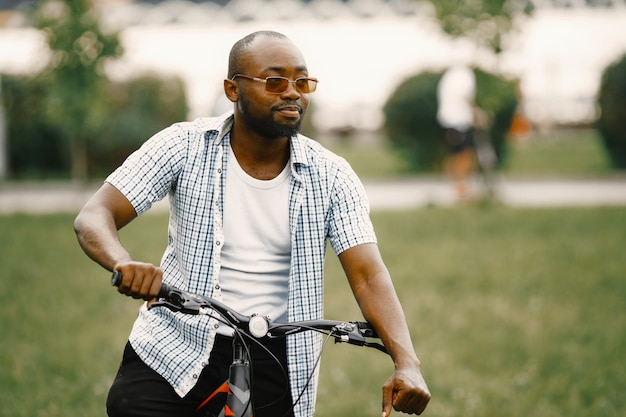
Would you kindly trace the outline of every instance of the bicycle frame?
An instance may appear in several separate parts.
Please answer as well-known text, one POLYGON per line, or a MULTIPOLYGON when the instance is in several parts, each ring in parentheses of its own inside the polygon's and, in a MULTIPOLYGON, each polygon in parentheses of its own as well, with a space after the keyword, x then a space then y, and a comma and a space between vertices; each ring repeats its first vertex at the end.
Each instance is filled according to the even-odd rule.
MULTIPOLYGON (((188 292, 163 283, 159 295, 159 300, 150 304, 149 308, 165 307, 173 311, 193 315, 205 315, 215 317, 219 319, 235 329, 233 344, 233 361, 229 369, 228 392, 226 404, 219 417, 252 417, 253 413, 252 407, 251 380, 249 350, 243 335, 253 340, 258 339, 283 337, 305 331, 317 331, 334 338, 335 343, 345 343, 372 348, 388 353, 383 345, 368 339, 380 340, 378 336, 369 323, 356 321, 345 322, 332 320, 315 320, 286 323, 272 322, 269 318, 256 315, 247 316, 236 311, 215 299, 188 292)), ((112 285, 117 286, 121 283, 121 274, 116 270, 112 276, 111 281, 112 285)))

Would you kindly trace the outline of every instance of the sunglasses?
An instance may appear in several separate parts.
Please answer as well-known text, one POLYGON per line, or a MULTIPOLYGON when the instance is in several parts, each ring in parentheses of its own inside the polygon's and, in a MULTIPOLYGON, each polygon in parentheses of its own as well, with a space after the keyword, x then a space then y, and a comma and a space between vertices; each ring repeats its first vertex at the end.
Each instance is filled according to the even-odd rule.
POLYGON ((290 80, 284 77, 278 76, 272 76, 264 78, 259 78, 241 74, 237 74, 230 80, 234 80, 238 77, 255 81, 265 83, 265 90, 270 93, 277 94, 284 93, 288 88, 289 84, 294 84, 297 91, 300 93, 306 94, 313 93, 316 89, 318 81, 316 78, 306 77, 301 77, 294 80, 290 80))

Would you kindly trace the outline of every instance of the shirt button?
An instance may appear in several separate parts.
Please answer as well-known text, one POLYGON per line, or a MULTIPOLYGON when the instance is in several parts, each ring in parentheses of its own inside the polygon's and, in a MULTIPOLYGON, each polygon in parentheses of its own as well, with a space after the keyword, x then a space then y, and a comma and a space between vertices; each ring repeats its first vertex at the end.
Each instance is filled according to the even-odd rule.
POLYGON ((218 246, 222 243, 220 241, 216 241, 215 245, 216 243, 216 246, 218 246))
POLYGON ((197 374, 193 374, 193 378, 196 379, 198 378, 198 375, 197 374))
POLYGON ((220 167, 217 171, 217 172, 221 174, 222 170, 220 167))
POLYGON ((216 284, 215 287, 216 290, 219 290, 221 288, 219 284, 216 284))

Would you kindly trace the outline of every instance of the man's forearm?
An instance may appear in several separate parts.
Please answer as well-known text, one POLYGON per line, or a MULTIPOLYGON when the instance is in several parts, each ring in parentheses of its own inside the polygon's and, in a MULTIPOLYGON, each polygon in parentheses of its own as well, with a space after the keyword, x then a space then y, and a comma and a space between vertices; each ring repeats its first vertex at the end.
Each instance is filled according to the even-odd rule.
POLYGON ((397 367, 419 367, 420 363, 413 346, 405 316, 388 274, 384 274, 376 278, 365 281, 360 287, 354 289, 357 301, 366 320, 375 328, 397 367))
POLYGON ((84 252, 93 260, 111 272, 117 263, 132 260, 130 255, 121 244, 117 233, 117 229, 112 219, 102 215, 89 214, 81 212, 74 222, 74 229, 79 243, 84 252))

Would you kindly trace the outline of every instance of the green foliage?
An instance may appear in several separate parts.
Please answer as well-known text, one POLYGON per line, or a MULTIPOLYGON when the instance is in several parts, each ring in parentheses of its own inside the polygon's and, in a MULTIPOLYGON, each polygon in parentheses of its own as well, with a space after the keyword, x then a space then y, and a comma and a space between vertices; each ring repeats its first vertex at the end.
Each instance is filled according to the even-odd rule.
POLYGON ((46 85, 40 77, 33 78, 4 76, 1 80, 1 87, 3 103, 7 114, 7 149, 10 173, 14 178, 29 177, 39 179, 45 177, 67 177, 70 165, 69 149, 60 131, 46 122, 45 111, 42 98, 46 93, 46 85))
POLYGON ((46 35, 51 54, 49 65, 42 73, 33 78, 19 77, 4 77, 2 81, 9 128, 8 137, 10 175, 15 178, 70 177, 83 181, 94 175, 101 175, 110 171, 152 134, 170 124, 185 119, 187 112, 183 82, 176 78, 160 78, 148 75, 122 83, 114 83, 104 75, 104 66, 107 61, 121 56, 122 50, 116 33, 104 33, 100 28, 97 16, 89 0, 45 0, 36 3, 32 15, 34 24, 46 35))
POLYGON ((434 6, 436 16, 443 31, 454 37, 466 37, 472 39, 478 44, 486 47, 498 55, 502 50, 503 37, 514 28, 514 19, 521 15, 531 15, 533 8, 532 2, 528 0, 489 0, 477 1, 455 0, 433 0, 429 2, 434 6))
POLYGON ((113 82, 104 75, 104 66, 107 61, 120 56, 122 50, 116 33, 103 33, 90 0, 67 0, 59 1, 45 0, 36 3, 32 15, 34 24, 46 34, 51 54, 49 65, 42 73, 33 78, 17 77, 4 77, 2 81, 9 128, 8 136, 10 175, 15 178, 70 177, 83 181, 94 175, 100 176, 109 172, 151 135, 168 125, 186 118, 187 108, 183 82, 177 78, 161 78, 151 75, 120 83, 113 82))
POLYGON ((604 70, 602 77, 598 99, 598 103, 601 111, 596 127, 602 136, 604 145, 614 167, 622 169, 626 169, 626 54, 604 70))
MULTIPOLYGON (((392 143, 410 162, 412 168, 417 171, 425 171, 438 170, 447 151, 443 138, 443 131, 436 118, 438 101, 437 96, 437 85, 443 73, 425 72, 409 78, 399 85, 387 101, 383 109, 385 116, 384 130, 386 135, 392 143)), ((506 154, 506 136, 518 102, 516 96, 515 83, 480 69, 475 69, 476 81, 476 103, 486 114, 490 121, 487 132, 477 132, 477 134, 486 133, 501 164, 506 154)))
POLYGON ((88 174, 87 155, 88 144, 105 121, 105 112, 101 110, 102 103, 99 99, 106 91, 107 83, 103 73, 103 65, 109 59, 119 56, 122 51, 116 34, 105 34, 101 31, 97 17, 88 0, 44 0, 36 3, 33 14, 33 23, 46 34, 51 54, 49 65, 42 76, 46 83, 46 93, 43 99, 43 105, 48 123, 56 128, 69 141, 72 158, 72 175, 75 179, 86 180, 88 174))
POLYGON ((161 77, 154 75, 146 75, 123 83, 111 83, 106 99, 109 105, 107 116, 107 123, 103 125, 89 151, 90 167, 93 173, 106 173, 120 164, 130 153, 136 149, 147 139, 161 129, 172 124, 186 119, 187 115, 186 97, 183 83, 178 77, 161 77))
POLYGON ((412 168, 417 171, 430 171, 437 168, 445 154, 446 150, 442 140, 443 130, 436 120, 437 108, 437 85, 441 77, 440 73, 425 72, 409 78, 400 84, 392 94, 383 107, 385 118, 384 127, 385 133, 392 143, 405 157, 409 162, 412 168))
POLYGON ((516 109, 518 105, 518 100, 516 94, 516 82, 510 81, 498 76, 479 69, 475 69, 476 83, 476 105, 481 109, 486 112, 490 122, 488 133, 491 143, 500 163, 506 158, 506 141, 508 132, 516 109))
MULTIPOLYGON (((157 131, 171 124, 185 119, 187 115, 186 97, 182 81, 177 78, 162 78, 147 75, 121 83, 115 83, 106 79, 102 80, 103 89, 99 96, 95 98, 102 123, 93 127, 86 153, 89 164, 88 175, 92 177, 105 175, 117 166, 144 141, 157 131)), ((45 97, 50 87, 48 78, 2 77, 3 98, 8 120, 8 147, 10 176, 14 178, 47 178, 51 177, 70 178, 70 148, 67 130, 46 117, 47 106, 45 97)))

